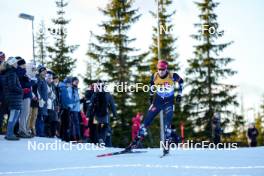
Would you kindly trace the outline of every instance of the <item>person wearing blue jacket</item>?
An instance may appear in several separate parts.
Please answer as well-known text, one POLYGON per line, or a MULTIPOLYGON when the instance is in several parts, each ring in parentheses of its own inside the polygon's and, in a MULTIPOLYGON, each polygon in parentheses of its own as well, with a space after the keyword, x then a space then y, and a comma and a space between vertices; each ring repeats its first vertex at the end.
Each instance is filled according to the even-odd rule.
POLYGON ((71 86, 72 78, 70 77, 66 77, 63 82, 60 82, 58 88, 59 86, 59 95, 60 113, 60 133, 60 137, 62 140, 67 142, 70 141, 70 129, 69 131, 70 125, 70 106, 71 102, 67 88, 71 86))
POLYGON ((81 135, 80 134, 80 123, 79 119, 80 115, 80 99, 78 91, 78 87, 79 81, 77 77, 73 77, 72 80, 72 84, 71 86, 67 88, 70 100, 70 138, 72 141, 76 141, 80 140, 81 135))

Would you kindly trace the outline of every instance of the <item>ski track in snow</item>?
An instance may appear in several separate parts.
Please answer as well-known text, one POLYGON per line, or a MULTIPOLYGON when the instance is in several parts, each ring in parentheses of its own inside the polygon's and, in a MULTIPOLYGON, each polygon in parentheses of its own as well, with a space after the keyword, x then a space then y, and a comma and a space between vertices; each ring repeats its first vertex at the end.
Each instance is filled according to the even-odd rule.
MULTIPOLYGON (((199 151, 194 150, 188 151, 181 150, 177 151, 171 151, 171 154, 161 159, 160 155, 162 151, 156 148, 150 149, 146 149, 148 152, 141 154, 133 154, 113 156, 99 159, 96 155, 104 153, 119 151, 123 149, 117 148, 108 148, 104 151, 80 151, 76 150, 68 151, 28 151, 27 146, 28 139, 12 142, 4 140, 2 135, 0 135, 0 176, 8 175, 13 176, 86 176, 162 176, 164 175, 168 176, 172 175, 183 176, 264 176, 264 147, 250 148, 243 148, 233 151, 219 151, 215 150, 199 151)), ((29 140, 46 143, 54 142, 54 139, 40 138, 34 138, 29 140)))
POLYGON ((131 167, 138 168, 166 168, 185 169, 194 169, 213 170, 231 170, 250 169, 264 169, 264 166, 227 166, 229 167, 221 166, 191 166, 185 165, 187 166, 181 165, 183 166, 175 165, 158 165, 144 164, 146 165, 140 164, 127 164, 119 165, 121 164, 117 164, 113 165, 94 165, 90 166, 74 167, 55 168, 51 169, 34 170, 22 171, 18 171, 0 172, 0 175, 4 175, 23 174, 39 173, 52 172, 60 171, 73 170, 89 169, 108 168, 127 168, 131 167))

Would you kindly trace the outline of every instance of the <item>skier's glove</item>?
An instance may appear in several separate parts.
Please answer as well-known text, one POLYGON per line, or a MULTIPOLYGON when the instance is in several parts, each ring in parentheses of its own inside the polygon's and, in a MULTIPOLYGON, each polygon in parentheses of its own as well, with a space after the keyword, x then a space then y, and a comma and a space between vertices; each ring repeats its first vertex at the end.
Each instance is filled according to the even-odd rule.
POLYGON ((181 95, 177 95, 176 98, 176 102, 179 103, 180 103, 182 99, 181 95))

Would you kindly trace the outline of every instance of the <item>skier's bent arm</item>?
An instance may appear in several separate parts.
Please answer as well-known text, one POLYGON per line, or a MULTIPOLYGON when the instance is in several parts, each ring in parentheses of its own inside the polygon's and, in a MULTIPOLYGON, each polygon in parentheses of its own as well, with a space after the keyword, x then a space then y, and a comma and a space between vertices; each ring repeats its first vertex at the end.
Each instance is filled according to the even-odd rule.
POLYGON ((175 74, 174 72, 173 77, 174 82, 178 82, 179 87, 178 90, 178 95, 182 95, 183 85, 184 82, 182 78, 176 73, 175 74))

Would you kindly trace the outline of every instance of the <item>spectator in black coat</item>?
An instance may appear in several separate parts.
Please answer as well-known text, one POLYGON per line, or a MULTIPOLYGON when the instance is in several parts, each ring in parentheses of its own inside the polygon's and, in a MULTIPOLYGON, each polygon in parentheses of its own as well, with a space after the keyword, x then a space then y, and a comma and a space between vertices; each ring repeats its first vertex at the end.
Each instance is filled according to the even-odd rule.
MULTIPOLYGON (((87 112, 91 101, 90 101, 93 94, 94 93, 93 84, 92 84, 90 85, 89 85, 87 90, 85 91, 85 95, 81 100, 82 105, 83 103, 83 111, 85 115, 85 116, 89 113, 87 112)), ((89 133, 90 139, 92 143, 97 143, 95 142, 96 140, 95 136, 96 130, 96 128, 92 121, 89 121, 88 125, 89 131, 89 133)), ((83 126, 81 126, 81 131, 84 131, 83 126)), ((88 118, 89 120, 89 117, 88 118)))
POLYGON ((33 84, 28 76, 27 77, 26 70, 26 64, 25 60, 20 57, 15 57, 19 60, 17 64, 18 64, 17 70, 17 75, 18 75, 21 86, 23 89, 23 94, 24 92, 23 98, 20 116, 19 117, 19 131, 18 133, 21 138, 30 138, 31 136, 29 133, 28 125, 27 124, 29 116, 30 110, 30 104, 32 96, 32 92, 31 89, 33 84))
POLYGON ((248 129, 247 134, 249 145, 251 147, 256 147, 257 145, 257 138, 258 134, 259 134, 257 129, 253 123, 251 124, 250 125, 248 129))
POLYGON ((60 129, 61 123, 60 114, 61 106, 60 102, 61 102, 60 98, 60 94, 59 83, 60 82, 59 79, 58 74, 57 76, 54 72, 53 75, 53 83, 55 88, 56 100, 55 110, 57 114, 58 118, 57 128, 56 131, 56 136, 59 136, 60 129))
POLYGON ((4 62, 5 60, 5 55, 1 50, 0 53, 0 135, 2 132, 2 125, 4 117, 4 115, 8 113, 8 109, 4 100, 4 95, 3 80, 4 72, 6 63, 4 62))
POLYGON ((87 90, 85 91, 85 95, 83 99, 81 99, 81 103, 83 103, 83 111, 86 115, 87 113, 87 111, 89 107, 89 105, 91 101, 90 101, 92 96, 94 92, 94 85, 92 84, 90 85, 89 85, 87 90))
POLYGON ((92 121, 96 126, 97 130, 97 134, 94 135, 98 136, 98 142, 101 143, 105 143, 106 139, 107 131, 109 129, 110 121, 110 115, 109 110, 111 110, 113 114, 113 118, 116 119, 117 116, 115 104, 114 100, 112 96, 109 92, 105 92, 103 89, 104 85, 99 81, 95 89, 95 93, 92 95, 90 104, 87 115, 89 117, 89 121, 92 121))
POLYGON ((19 138, 14 135, 14 127, 18 119, 21 110, 23 95, 23 90, 20 84, 19 79, 16 72, 17 64, 18 60, 14 57, 9 57, 7 61, 7 68, 5 73, 4 74, 4 79, 3 81, 4 85, 5 101, 7 102, 10 112, 7 129, 7 133, 5 138, 8 140, 18 140, 19 138))
POLYGON ((38 86, 39 102, 38 116, 36 122, 36 135, 42 137, 46 136, 45 135, 44 130, 44 123, 45 119, 48 114, 47 109, 48 91, 47 83, 45 79, 47 72, 46 68, 42 66, 40 68, 39 66, 38 72, 39 74, 37 78, 38 78, 38 82, 37 84, 38 86))

